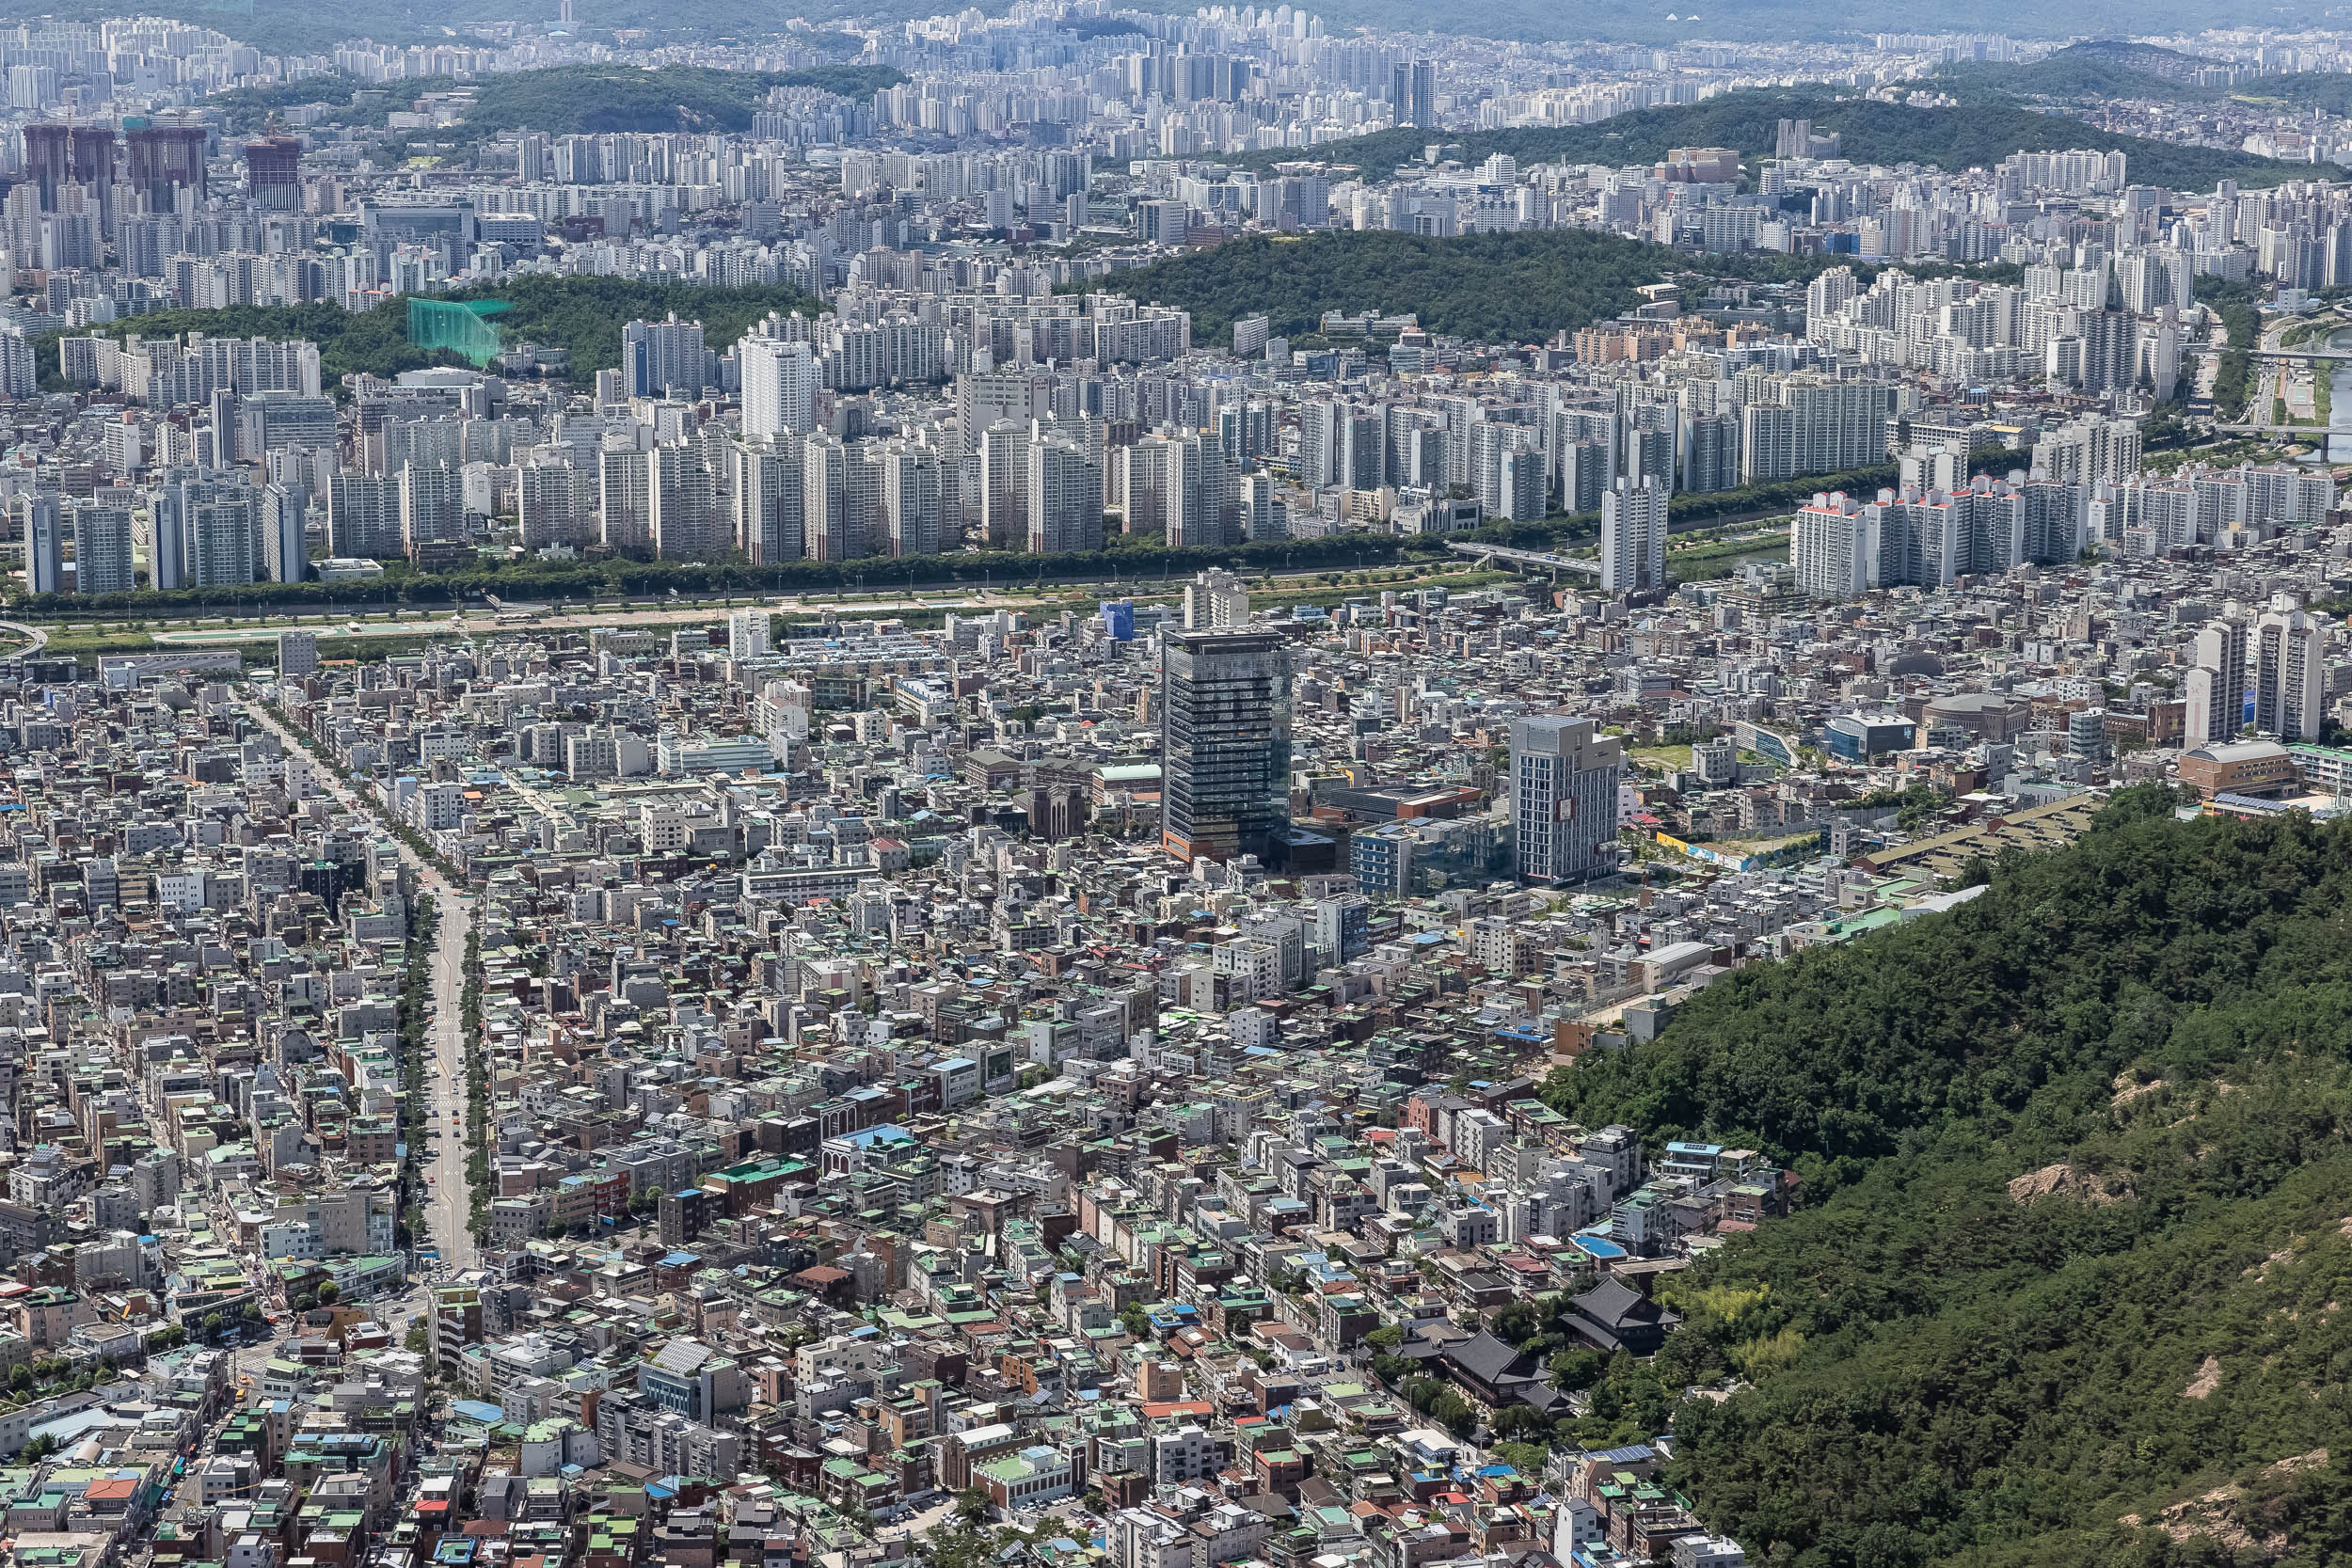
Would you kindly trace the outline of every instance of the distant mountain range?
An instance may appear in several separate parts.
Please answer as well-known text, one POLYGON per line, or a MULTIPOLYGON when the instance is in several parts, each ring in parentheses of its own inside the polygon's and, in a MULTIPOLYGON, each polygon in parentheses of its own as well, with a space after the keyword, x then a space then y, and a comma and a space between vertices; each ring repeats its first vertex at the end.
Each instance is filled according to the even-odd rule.
MULTIPOLYGON (((1616 40, 1645 42, 1838 38, 1877 31, 1976 30, 2025 39, 2132 32, 2192 32, 2210 27, 2250 25, 2284 30, 2337 25, 2323 0, 2292 0, 2282 5, 2194 5, 2185 0, 2151 0, 2126 7, 2108 0, 2060 9, 2019 0, 1986 0, 1929 17, 1895 0, 1660 0, 1634 9, 1598 0, 1492 0, 1475 7, 1434 6, 1423 0, 1310 0, 1310 7, 1335 33, 1361 26, 1520 40, 1616 40)), ((289 0, 251 0, 249 10, 233 10, 215 0, 39 0, 38 11, 70 21, 141 12, 180 17, 277 51, 315 53, 347 38, 365 37, 387 42, 442 36, 469 23, 555 20, 556 0, 470 0, 457 6, 418 6, 411 0, 341 0, 326 8, 289 0)), ((844 21, 882 24, 963 8, 941 0, 802 0, 787 9, 770 10, 723 0, 575 0, 576 26, 592 33, 638 28, 659 35, 726 38, 775 31, 788 15, 821 26, 844 21)), ((1194 0, 1138 0, 1136 8, 1190 15, 1194 0)), ((977 0, 977 9, 1001 15, 1006 0, 977 0)))
MULTIPOLYGON (((1750 161, 1772 154, 1780 119, 1810 119, 1817 132, 1839 134, 1844 157, 1890 166, 1908 162, 1947 169, 1993 166, 2016 150, 2119 150, 2126 153, 2132 181, 2201 191, 2225 177, 2253 187, 2312 175, 2312 166, 2230 150, 2175 144, 2108 133, 2079 120, 2032 108, 1991 71, 1922 86, 1947 86, 1964 101, 1957 107, 1920 108, 1861 98, 1838 98, 1829 89, 1757 90, 1723 94, 1696 104, 1640 111, 1584 125, 1453 135, 1414 129, 1387 131, 1311 150, 1256 153, 1236 161, 1260 166, 1305 156, 1347 163, 1379 175, 1420 158, 1430 144, 1454 149, 1466 164, 1502 152, 1524 162, 1563 160, 1617 165, 1654 163, 1675 146, 1732 146, 1750 161)), ((2277 78, 2338 83, 2352 88, 2352 78, 2277 78)))

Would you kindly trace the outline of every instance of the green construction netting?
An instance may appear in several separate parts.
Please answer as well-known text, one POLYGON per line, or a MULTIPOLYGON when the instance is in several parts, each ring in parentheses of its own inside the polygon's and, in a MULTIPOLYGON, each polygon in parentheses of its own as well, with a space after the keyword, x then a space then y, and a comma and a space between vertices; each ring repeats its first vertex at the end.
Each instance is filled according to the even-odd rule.
POLYGON ((508 303, 496 301, 455 302, 411 297, 408 302, 407 335, 413 344, 421 349, 444 348, 453 351, 477 366, 487 366, 502 349, 501 340, 496 325, 486 318, 511 308, 508 303))

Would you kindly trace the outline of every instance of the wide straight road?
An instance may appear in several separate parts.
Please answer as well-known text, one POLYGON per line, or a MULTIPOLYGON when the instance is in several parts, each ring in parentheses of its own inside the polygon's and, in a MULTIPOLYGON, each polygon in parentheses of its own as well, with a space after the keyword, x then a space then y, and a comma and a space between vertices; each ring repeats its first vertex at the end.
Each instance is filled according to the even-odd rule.
MULTIPOLYGON (((472 922, 471 895, 442 889, 436 900, 445 911, 438 925, 433 965, 435 1013, 430 1033, 430 1065, 435 1080, 429 1113, 428 1222, 447 1268, 471 1267, 476 1251, 469 1226, 466 1164, 466 1050, 461 1006, 466 951, 472 922)), ((428 867, 425 872, 438 884, 441 879, 428 867)))
MULTIPOLYGON (((394 834, 392 841, 401 858, 416 876, 421 893, 433 896, 438 919, 435 947, 430 962, 433 1014, 428 1032, 425 1169, 429 1177, 424 1206, 428 1227, 446 1271, 472 1267, 477 1254, 469 1224, 465 1145, 466 1077, 461 1009, 465 958, 474 919, 471 895, 450 884, 435 867, 394 834)), ((375 800, 358 795, 322 767, 317 773, 329 794, 352 815, 373 818, 390 831, 390 818, 375 800)), ((309 754, 254 688, 247 687, 247 709, 280 740, 287 755, 309 754)))

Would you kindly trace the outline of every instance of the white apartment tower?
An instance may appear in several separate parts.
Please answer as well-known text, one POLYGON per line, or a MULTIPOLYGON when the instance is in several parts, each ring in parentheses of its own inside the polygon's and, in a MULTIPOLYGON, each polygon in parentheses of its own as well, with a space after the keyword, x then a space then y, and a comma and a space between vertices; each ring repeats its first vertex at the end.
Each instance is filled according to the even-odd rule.
POLYGON ((1043 436, 1028 445, 1026 547, 1034 554, 1101 550, 1103 546, 1102 468, 1089 452, 1073 440, 1043 436))
POLYGON ((1185 586, 1184 599, 1184 626, 1185 630, 1212 630, 1248 627, 1250 612, 1248 587, 1238 577, 1222 568, 1209 568, 1185 586))
POLYGON ((802 440, 789 438, 736 446, 731 456, 735 470, 730 490, 737 546, 753 565, 770 565, 802 559, 804 552, 804 479, 802 440))
POLYGON ((818 393, 822 382, 821 372, 807 343, 753 335, 742 340, 736 349, 741 374, 742 431, 746 439, 759 440, 789 435, 808 435, 816 429, 818 393))
POLYGON ((1798 589, 1810 598, 1836 600, 1859 597, 1869 589, 1870 538, 1869 521, 1862 505, 1843 493, 1816 495, 1810 504, 1799 511, 1792 529, 1791 562, 1798 589))
POLYGON ((2218 618, 2199 632, 2194 642, 2194 663, 2185 678, 2185 745, 2191 747, 2233 740, 2243 721, 2249 632, 2243 623, 2218 618))
MULTIPOLYGON (((879 451, 869 451, 866 462, 876 469, 888 554, 900 557, 939 554, 945 544, 945 490, 939 452, 932 448, 896 442, 879 451)), ((1098 493, 1095 513, 1095 547, 1100 547, 1101 512, 1098 493)))
POLYGON ((1668 528, 1668 493, 1645 475, 1638 484, 1623 475, 1603 497, 1600 539, 1600 587, 1607 593, 1619 594, 1663 587, 1665 578, 1664 557, 1668 528))
POLYGON ((771 649, 771 617, 768 610, 755 608, 734 611, 728 616, 728 650, 730 658, 738 660, 755 659, 766 656, 771 649))
POLYGON ((2256 623, 2253 635, 2255 660, 2255 728, 2284 741, 2317 739, 2325 711, 2326 681, 2321 624, 2305 612, 2296 595, 2282 594, 2272 596, 2269 610, 2256 623))
POLYGON ((693 445, 659 446, 652 453, 649 530, 654 551, 662 560, 708 561, 721 553, 715 484, 700 451, 693 445))

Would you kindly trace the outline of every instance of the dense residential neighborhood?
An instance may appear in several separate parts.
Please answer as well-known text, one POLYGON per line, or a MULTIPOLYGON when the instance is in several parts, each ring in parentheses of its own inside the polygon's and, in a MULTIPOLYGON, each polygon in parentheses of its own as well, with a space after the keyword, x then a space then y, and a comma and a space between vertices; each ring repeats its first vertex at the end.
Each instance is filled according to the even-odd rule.
POLYGON ((2352 1498, 2337 1300, 2352 1265, 2342 928, 2352 835, 2352 39, 2327 18, 2090 38, 1921 16, 1901 31, 1665 16, 1605 40, 1429 33, 1511 19, 1019 0, 996 13, 745 16, 556 0, 526 16, 206 3, 193 15, 0 20, 0 1568, 2247 1568, 2338 1562, 2352 1498))

